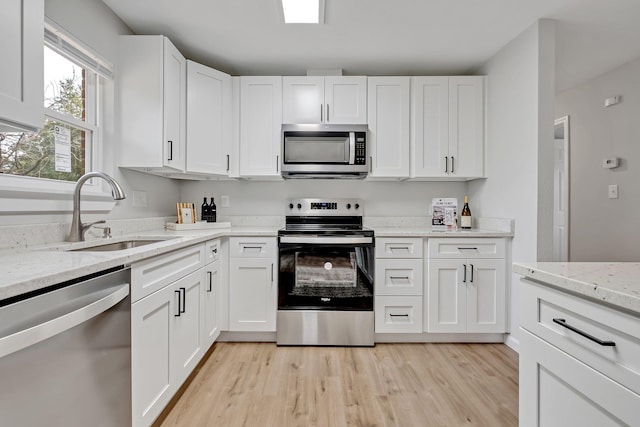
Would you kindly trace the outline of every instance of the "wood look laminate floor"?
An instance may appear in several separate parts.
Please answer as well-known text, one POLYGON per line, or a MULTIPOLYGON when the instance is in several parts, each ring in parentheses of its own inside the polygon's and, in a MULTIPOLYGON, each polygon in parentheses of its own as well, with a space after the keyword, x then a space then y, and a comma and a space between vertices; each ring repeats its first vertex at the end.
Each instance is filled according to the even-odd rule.
POLYGON ((377 344, 374 348, 310 347, 279 347, 271 343, 218 343, 193 380, 162 422, 161 426, 236 426, 259 427, 316 426, 518 426, 518 356, 514 351, 501 344, 377 344))

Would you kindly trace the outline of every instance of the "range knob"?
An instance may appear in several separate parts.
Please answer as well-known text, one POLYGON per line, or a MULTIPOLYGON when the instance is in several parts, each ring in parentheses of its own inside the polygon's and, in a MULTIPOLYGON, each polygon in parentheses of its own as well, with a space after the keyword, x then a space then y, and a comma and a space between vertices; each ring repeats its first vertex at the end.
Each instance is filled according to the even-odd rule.
POLYGON ((349 209, 351 208, 351 204, 349 203, 347 203, 346 208, 349 209))
POLYGON ((289 209, 293 209, 294 206, 293 203, 289 203, 289 209))
POLYGON ((302 206, 299 202, 297 205, 298 210, 299 209, 303 208, 302 207, 302 206))
POLYGON ((357 202, 355 205, 355 209, 358 209, 359 208, 359 204, 357 202))

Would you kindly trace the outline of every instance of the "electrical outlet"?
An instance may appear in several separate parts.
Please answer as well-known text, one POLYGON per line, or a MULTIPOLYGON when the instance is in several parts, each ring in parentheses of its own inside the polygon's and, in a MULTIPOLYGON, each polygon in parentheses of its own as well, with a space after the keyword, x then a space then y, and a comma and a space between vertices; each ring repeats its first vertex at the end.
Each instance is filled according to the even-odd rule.
POLYGON ((228 195, 222 195, 221 198, 221 207, 223 207, 228 208, 230 205, 230 199, 228 195))
POLYGON ((618 197, 618 185, 609 185, 608 188, 608 198, 611 199, 617 199, 618 197))
POLYGON ((135 189, 132 193, 132 206, 135 207, 143 207, 141 208, 147 207, 147 193, 144 191, 135 191, 135 189))

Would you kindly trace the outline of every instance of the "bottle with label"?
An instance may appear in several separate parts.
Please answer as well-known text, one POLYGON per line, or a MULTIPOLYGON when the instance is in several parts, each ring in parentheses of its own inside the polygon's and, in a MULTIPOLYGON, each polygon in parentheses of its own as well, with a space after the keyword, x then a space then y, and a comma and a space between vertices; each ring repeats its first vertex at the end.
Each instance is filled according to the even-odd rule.
POLYGON ((216 217, 217 215, 216 206, 214 202, 214 198, 212 197, 211 196, 211 201, 209 206, 210 212, 209 218, 209 222, 216 222, 217 218, 216 217))
POLYGON ((206 222, 208 222, 210 214, 210 206, 207 202, 207 198, 205 196, 204 199, 203 203, 201 207, 201 221, 206 222))
POLYGON ((472 217, 468 202, 468 196, 464 196, 464 205, 460 215, 461 219, 461 228, 464 230, 470 230, 472 227, 472 217))

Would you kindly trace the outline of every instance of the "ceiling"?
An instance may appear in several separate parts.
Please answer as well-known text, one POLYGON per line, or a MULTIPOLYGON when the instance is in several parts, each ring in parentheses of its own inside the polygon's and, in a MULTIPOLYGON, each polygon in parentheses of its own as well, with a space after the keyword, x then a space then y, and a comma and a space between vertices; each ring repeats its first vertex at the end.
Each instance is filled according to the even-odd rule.
POLYGON ((278 0, 103 0, 136 34, 165 34, 186 57, 234 75, 305 75, 308 69, 343 69, 344 75, 450 75, 472 73, 510 41, 540 18, 556 19, 556 92, 562 92, 640 56, 640 0, 326 0, 324 25, 283 24, 278 0))

